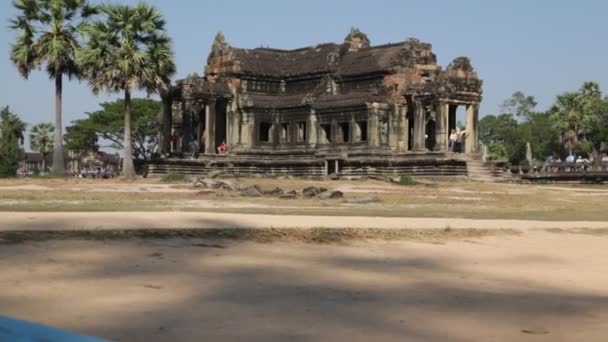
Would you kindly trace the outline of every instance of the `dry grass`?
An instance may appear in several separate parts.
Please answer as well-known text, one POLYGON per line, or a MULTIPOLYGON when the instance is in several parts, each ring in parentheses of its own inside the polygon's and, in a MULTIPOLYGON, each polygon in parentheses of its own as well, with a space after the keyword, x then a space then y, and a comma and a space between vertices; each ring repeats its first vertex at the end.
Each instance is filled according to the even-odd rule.
POLYGON ((461 240, 493 236, 518 235, 519 231, 504 229, 500 230, 478 229, 426 229, 422 230, 408 229, 389 229, 371 228, 367 229, 351 228, 336 229, 320 228, 301 229, 303 228, 259 229, 235 228, 233 229, 193 229, 159 230, 150 229, 140 230, 90 230, 68 231, 12 231, 0 232, 0 244, 14 244, 55 240, 102 240, 155 239, 186 238, 195 239, 250 241, 262 243, 269 243, 283 241, 325 244, 332 244, 368 240, 397 241, 440 242, 452 240, 461 240))
POLYGON ((162 184, 159 179, 131 180, 17 179, 12 180, 0 180, 0 211, 148 211, 171 210, 281 214, 408 217, 442 217, 486 219, 578 220, 603 221, 608 219, 608 187, 600 185, 579 187, 551 185, 546 186, 484 183, 461 181, 424 182, 413 186, 403 186, 375 181, 325 181, 297 179, 240 179, 231 181, 248 185, 257 184, 267 189, 278 187, 288 190, 305 188, 312 185, 329 189, 341 189, 347 198, 362 196, 375 196, 381 198, 381 204, 350 205, 341 200, 296 199, 292 200, 279 200, 275 198, 245 198, 234 192, 220 190, 210 194, 204 194, 192 189, 186 184, 162 184), (43 187, 37 190, 31 190, 15 188, 20 186, 43 187))

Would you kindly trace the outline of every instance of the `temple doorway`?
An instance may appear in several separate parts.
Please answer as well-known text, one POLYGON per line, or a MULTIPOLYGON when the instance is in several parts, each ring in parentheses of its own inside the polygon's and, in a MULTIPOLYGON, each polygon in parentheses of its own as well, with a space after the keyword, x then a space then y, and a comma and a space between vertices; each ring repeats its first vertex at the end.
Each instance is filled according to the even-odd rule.
POLYGON ((415 121, 415 117, 413 105, 408 101, 408 108, 406 116, 407 116, 407 123, 408 123, 407 127, 408 131, 407 138, 408 136, 407 146, 407 150, 411 151, 413 148, 414 143, 415 121))
POLYGON ((431 119, 427 121, 425 129, 425 146, 429 151, 434 149, 436 144, 436 124, 435 120, 431 119))
POLYGON ((215 144, 216 148, 222 144, 222 142, 226 143, 227 135, 227 101, 223 100, 218 100, 216 103, 215 113, 216 111, 215 126, 215 144))

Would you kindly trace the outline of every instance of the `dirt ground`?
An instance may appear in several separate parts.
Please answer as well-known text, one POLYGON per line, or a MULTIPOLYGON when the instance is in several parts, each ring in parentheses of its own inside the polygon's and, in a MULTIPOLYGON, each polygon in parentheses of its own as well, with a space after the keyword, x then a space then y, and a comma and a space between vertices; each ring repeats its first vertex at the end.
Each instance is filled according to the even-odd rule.
POLYGON ((68 241, 27 242, 13 245, 0 245, 0 311, 4 314, 118 341, 558 341, 605 341, 608 334, 608 236, 529 231, 524 234, 434 243, 399 241, 362 241, 343 244, 311 244, 279 242, 269 244, 216 240, 184 240, 68 241))

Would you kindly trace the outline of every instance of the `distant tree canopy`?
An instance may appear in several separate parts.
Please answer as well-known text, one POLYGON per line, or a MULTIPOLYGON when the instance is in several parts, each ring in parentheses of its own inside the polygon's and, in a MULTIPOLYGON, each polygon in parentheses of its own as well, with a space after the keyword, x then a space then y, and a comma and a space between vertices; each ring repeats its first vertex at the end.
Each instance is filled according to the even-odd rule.
MULTIPOLYGON (((98 138, 107 140, 112 143, 111 147, 118 149, 124 149, 124 99, 113 102, 100 103, 102 109, 91 113, 87 113, 88 118, 74 121, 72 126, 67 128, 67 133, 65 137, 67 147, 74 151, 98 151, 98 138)), ((149 99, 140 99, 136 98, 131 100, 133 120, 132 133, 132 153, 134 159, 149 159, 158 147, 158 125, 157 118, 162 105, 160 101, 149 99)))
POLYGON ((23 157, 23 152, 19 143, 23 144, 24 136, 26 125, 18 116, 10 111, 9 107, 4 107, 0 112, 0 178, 17 176, 16 175, 19 165, 19 160, 23 157))
POLYGON ((508 160, 514 164, 519 164, 525 160, 526 143, 530 142, 534 158, 538 160, 544 160, 547 156, 564 157, 570 154, 595 154, 597 160, 600 153, 605 151, 608 140, 608 98, 602 98, 602 93, 598 84, 593 82, 585 82, 577 92, 568 92, 557 96, 555 102, 548 111, 542 112, 536 110, 537 103, 533 96, 528 96, 521 92, 515 92, 510 99, 506 100, 501 108, 504 113, 499 115, 487 115, 480 120, 480 141, 488 146, 489 160, 508 160))

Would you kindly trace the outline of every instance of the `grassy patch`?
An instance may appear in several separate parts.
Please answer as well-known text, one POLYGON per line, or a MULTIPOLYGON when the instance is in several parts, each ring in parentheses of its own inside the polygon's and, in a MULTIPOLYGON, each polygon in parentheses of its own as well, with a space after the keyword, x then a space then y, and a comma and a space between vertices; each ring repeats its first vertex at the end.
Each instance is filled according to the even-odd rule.
POLYGON ((307 243, 328 244, 362 240, 372 240, 395 241, 405 240, 414 241, 435 241, 458 240, 491 236, 515 235, 520 233, 514 230, 464 229, 390 229, 372 228, 366 229, 344 228, 340 229, 318 228, 303 229, 297 228, 277 228, 259 229, 235 228, 233 229, 173 229, 169 230, 157 229, 129 230, 83 230, 61 231, 14 231, 0 232, 0 243, 11 244, 57 240, 99 240, 152 239, 188 238, 199 239, 218 239, 242 241, 253 241, 261 243, 269 243, 281 241, 294 241, 307 243))
POLYGON ((409 186, 416 185, 417 183, 415 179, 411 176, 407 175, 401 175, 399 179, 399 183, 400 185, 409 186))
POLYGON ((165 183, 178 182, 182 182, 185 180, 185 176, 183 173, 179 173, 171 171, 161 176, 161 181, 165 183))

